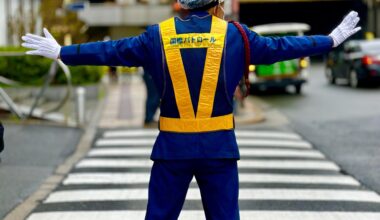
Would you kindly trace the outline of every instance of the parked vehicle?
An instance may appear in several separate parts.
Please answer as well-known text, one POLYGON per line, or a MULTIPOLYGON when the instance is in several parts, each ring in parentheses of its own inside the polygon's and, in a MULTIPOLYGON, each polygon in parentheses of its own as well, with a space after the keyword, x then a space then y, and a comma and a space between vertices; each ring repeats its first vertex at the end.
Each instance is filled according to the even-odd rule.
MULTIPOLYGON (((258 66, 251 65, 249 79, 253 90, 257 89, 262 91, 274 88, 285 88, 289 86, 294 86, 296 94, 300 94, 302 90, 302 85, 307 82, 309 58, 303 56, 303 58, 278 62, 270 65, 256 65, 258 66)), ((252 30, 261 35, 266 36, 287 36, 291 35, 296 36, 302 36, 306 31, 310 30, 310 26, 303 23, 276 23, 272 24, 266 24, 253 27, 252 30)))
POLYGON ((333 51, 328 54, 328 58, 326 64, 326 69, 325 74, 327 79, 330 84, 336 84, 338 79, 345 79, 351 87, 355 88, 370 84, 371 83, 375 83, 380 85, 380 39, 373 40, 352 40, 347 42, 342 46, 333 51))

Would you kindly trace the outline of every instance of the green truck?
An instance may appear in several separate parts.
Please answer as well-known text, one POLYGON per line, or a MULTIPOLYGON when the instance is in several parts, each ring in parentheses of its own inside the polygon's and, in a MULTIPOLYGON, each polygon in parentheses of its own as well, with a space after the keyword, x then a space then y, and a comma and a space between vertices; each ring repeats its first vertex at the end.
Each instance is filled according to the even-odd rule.
MULTIPOLYGON (((250 65, 249 81, 250 81, 252 90, 265 91, 272 88, 286 88, 289 86, 293 86, 296 94, 300 94, 302 90, 302 85, 307 82, 309 60, 308 56, 303 58, 278 62, 270 65, 250 65)), ((302 36, 304 32, 310 30, 310 26, 308 24, 300 23, 276 23, 272 24, 266 24, 253 27, 252 30, 261 35, 266 36, 302 36)))

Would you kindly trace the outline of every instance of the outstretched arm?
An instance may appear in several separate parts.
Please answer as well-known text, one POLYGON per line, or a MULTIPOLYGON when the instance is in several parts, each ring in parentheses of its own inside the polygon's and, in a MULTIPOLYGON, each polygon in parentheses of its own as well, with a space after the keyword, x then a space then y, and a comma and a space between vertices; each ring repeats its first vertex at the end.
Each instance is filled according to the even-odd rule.
POLYGON ((61 47, 46 28, 44 30, 45 37, 37 36, 38 35, 28 34, 22 38, 25 42, 21 45, 32 50, 26 53, 30 55, 38 55, 53 59, 61 58, 63 62, 68 65, 96 65, 119 66, 143 66, 148 53, 147 49, 148 33, 146 32, 139 36, 127 38, 115 41, 97 42, 80 44, 61 47))
POLYGON ((322 35, 318 35, 298 37, 291 36, 285 37, 264 37, 260 36, 253 31, 247 30, 250 42, 251 50, 251 64, 269 64, 283 60, 287 60, 302 57, 326 53, 334 47, 336 47, 361 29, 360 27, 356 27, 359 21, 358 13, 351 11, 344 19, 340 25, 335 28, 329 36, 322 35))

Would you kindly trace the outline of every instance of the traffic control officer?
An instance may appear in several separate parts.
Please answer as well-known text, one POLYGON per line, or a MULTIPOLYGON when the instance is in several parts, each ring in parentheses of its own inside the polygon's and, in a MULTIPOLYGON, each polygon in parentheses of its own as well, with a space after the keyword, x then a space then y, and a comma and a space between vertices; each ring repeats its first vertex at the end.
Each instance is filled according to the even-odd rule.
MULTIPOLYGON (((151 158, 154 162, 151 172, 146 220, 173 220, 178 218, 183 205, 190 182, 194 176, 199 186, 206 218, 210 220, 239 220, 238 193, 238 174, 237 163, 239 152, 234 131, 233 106, 233 95, 245 68, 245 49, 242 35, 236 26, 223 20, 224 13, 223 3, 218 0, 179 0, 181 7, 190 11, 186 18, 173 17, 156 25, 151 26, 141 35, 114 41, 88 43, 61 47, 48 31, 44 29, 45 37, 28 34, 22 38, 24 47, 34 49, 26 54, 39 55, 54 59, 60 58, 65 64, 73 65, 143 66, 152 77, 161 95, 161 115, 159 123, 160 132, 153 147, 151 158)), ((250 64, 270 64, 278 61, 326 53, 360 30, 357 26, 359 19, 357 12, 350 12, 339 26, 328 36, 280 37, 276 38, 260 36, 243 25, 243 29, 250 42, 250 64)))

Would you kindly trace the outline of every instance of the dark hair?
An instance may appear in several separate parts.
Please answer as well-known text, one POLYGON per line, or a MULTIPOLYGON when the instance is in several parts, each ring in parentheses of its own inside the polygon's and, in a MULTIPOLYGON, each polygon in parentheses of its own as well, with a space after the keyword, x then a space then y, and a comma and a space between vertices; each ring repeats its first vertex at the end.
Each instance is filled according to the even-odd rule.
POLYGON ((206 5, 198 8, 188 10, 191 11, 206 11, 218 5, 219 4, 219 0, 215 0, 206 5))

